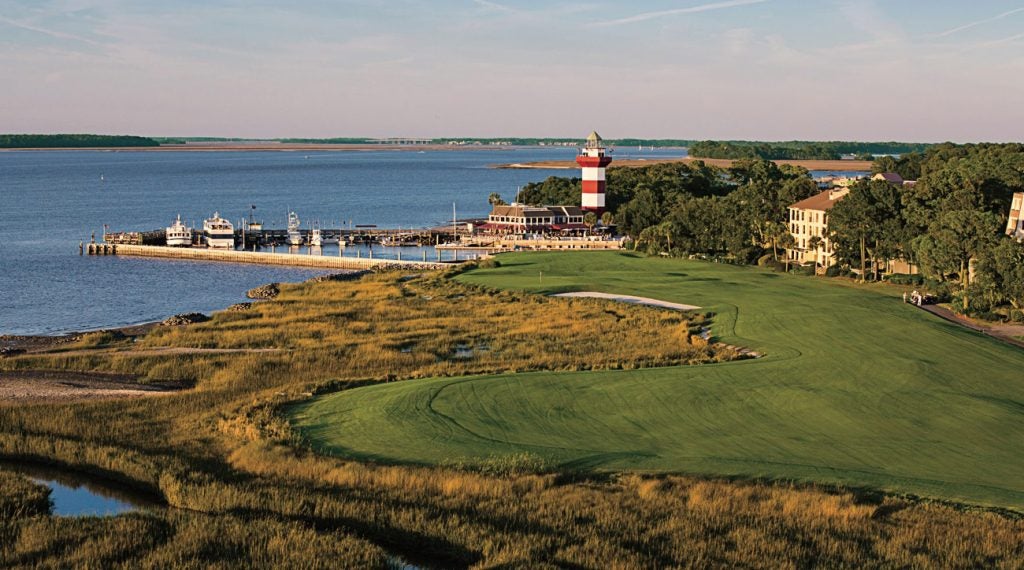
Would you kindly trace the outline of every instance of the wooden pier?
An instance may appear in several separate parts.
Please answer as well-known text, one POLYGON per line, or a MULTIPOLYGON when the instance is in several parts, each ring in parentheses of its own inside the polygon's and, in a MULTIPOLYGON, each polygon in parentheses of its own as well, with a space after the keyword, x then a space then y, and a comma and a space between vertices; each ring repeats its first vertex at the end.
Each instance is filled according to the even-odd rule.
POLYGON ((453 263, 426 261, 362 258, 357 258, 337 256, 287 253, 273 253, 220 249, 196 248, 183 248, 160 246, 95 243, 88 243, 87 248, 88 255, 115 255, 163 258, 185 260, 208 261, 304 267, 331 269, 346 269, 355 270, 400 268, 407 269, 439 269, 451 267, 453 263))

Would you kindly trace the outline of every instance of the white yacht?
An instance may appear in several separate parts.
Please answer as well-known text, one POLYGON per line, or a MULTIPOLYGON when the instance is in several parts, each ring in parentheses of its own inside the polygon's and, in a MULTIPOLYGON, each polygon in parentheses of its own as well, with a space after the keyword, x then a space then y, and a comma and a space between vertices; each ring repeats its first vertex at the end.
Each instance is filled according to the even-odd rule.
POLYGON ((219 212, 215 212, 211 218, 204 220, 203 228, 206 246, 212 248, 223 248, 234 249, 234 228, 232 224, 229 220, 220 217, 219 212))
POLYGON ((288 216, 287 243, 291 246, 298 246, 303 244, 303 239, 300 229, 300 220, 295 212, 291 211, 288 216))
POLYGON ((193 230, 185 225, 181 220, 179 214, 174 222, 170 226, 166 228, 166 245, 169 246, 187 247, 192 245, 193 235, 193 230))
POLYGON ((309 245, 312 247, 321 247, 323 244, 323 240, 320 228, 314 226, 311 230, 311 234, 309 240, 309 245))

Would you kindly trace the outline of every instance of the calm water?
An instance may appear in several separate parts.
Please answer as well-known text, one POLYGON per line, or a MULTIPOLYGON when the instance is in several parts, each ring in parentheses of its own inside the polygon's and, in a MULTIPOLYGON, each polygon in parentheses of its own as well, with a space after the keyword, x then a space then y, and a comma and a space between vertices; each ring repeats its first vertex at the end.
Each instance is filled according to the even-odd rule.
MULTIPOLYGON (((319 220, 324 227, 336 227, 341 221, 383 227, 426 227, 450 221, 454 201, 460 218, 486 216, 488 194, 498 192, 510 201, 518 186, 553 175, 573 175, 571 171, 491 169, 488 164, 574 158, 575 149, 502 149, 497 150, 330 152, 150 152, 70 151, 0 153, 0 334, 51 334, 148 322, 186 311, 209 312, 242 300, 245 290, 270 281, 300 281, 324 272, 315 270, 77 255, 79 241, 88 241, 91 233, 102 234, 103 223, 115 230, 149 230, 167 226, 179 212, 186 221, 199 224, 215 210, 235 221, 246 215, 252 203, 266 226, 284 228, 287 210, 294 209, 304 221, 319 220)), ((617 149, 617 158, 679 156, 681 150, 617 149)), ((402 252, 421 259, 420 250, 402 252)), ((338 249, 324 246, 327 254, 338 249)))
POLYGON ((47 486, 51 489, 52 514, 59 516, 110 516, 142 509, 163 508, 155 500, 123 489, 118 484, 104 481, 87 475, 40 466, 0 462, 0 468, 20 473, 36 482, 47 486))

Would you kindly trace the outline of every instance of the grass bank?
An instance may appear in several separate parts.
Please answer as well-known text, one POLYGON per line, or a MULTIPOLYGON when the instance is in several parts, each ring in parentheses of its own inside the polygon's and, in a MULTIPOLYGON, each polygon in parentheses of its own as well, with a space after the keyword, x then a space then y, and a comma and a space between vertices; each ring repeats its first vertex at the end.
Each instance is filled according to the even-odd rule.
POLYGON ((295 409, 294 422, 320 450, 362 458, 428 463, 529 450, 564 466, 792 479, 866 487, 1020 510, 1024 509, 1024 457, 1017 451, 1024 438, 1024 352, 899 302, 893 289, 854 286, 813 278, 777 274, 754 268, 596 252, 578 255, 535 253, 501 257, 501 268, 476 270, 458 277, 464 283, 549 294, 581 290, 638 295, 709 308, 716 313, 712 332, 723 341, 764 351, 764 359, 703 366, 614 371, 490 375, 361 388, 322 397, 295 409))
MULTIPOLYGON (((0 566, 63 567, 388 567, 387 552, 412 562, 447 568, 837 567, 1020 567, 1024 550, 1024 520, 846 489, 678 476, 560 472, 538 454, 517 454, 439 466, 395 465, 319 455, 298 442, 279 410, 315 394, 375 385, 412 386, 423 378, 547 370, 575 371, 706 363, 730 358, 730 353, 699 343, 690 331, 705 325, 704 317, 590 299, 550 299, 520 292, 483 289, 431 273, 415 277, 390 272, 353 281, 281 285, 279 297, 242 310, 219 312, 208 322, 178 327, 159 327, 132 343, 85 342, 71 350, 25 354, 0 360, 3 369, 118 373, 144 383, 175 382, 190 388, 160 397, 68 403, 43 402, 0 407, 0 457, 47 463, 158 495, 172 508, 159 515, 133 514, 101 519, 62 519, 16 507, 22 518, 0 520, 0 566)), ((0 480, 0 505, 21 505, 25 486, 0 480)), ((744 323, 724 311, 710 321, 722 331, 744 323)), ((554 260, 585 276, 591 269, 566 253, 554 260)), ((532 286, 534 266, 505 268, 532 286)), ((626 265, 622 283, 643 275, 626 265)), ((550 283, 545 269, 544 285, 566 290, 565 283, 550 283)), ((768 359, 786 357, 780 346, 768 359)))

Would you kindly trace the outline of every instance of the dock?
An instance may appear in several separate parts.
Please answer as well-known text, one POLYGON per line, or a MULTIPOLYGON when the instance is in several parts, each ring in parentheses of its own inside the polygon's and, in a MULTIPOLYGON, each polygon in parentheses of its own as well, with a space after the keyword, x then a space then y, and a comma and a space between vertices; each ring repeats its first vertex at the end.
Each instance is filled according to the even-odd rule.
POLYGON ((576 238, 529 239, 497 236, 491 237, 481 237, 464 238, 461 242, 436 245, 436 249, 473 252, 494 253, 529 250, 547 251, 556 250, 623 250, 623 242, 619 240, 576 238))
POLYGON ((100 243, 85 244, 88 255, 111 255, 203 261, 210 261, 304 267, 327 269, 365 270, 398 268, 403 269, 426 270, 450 268, 454 263, 427 261, 363 258, 287 253, 271 253, 225 249, 185 248, 162 246, 100 243))

